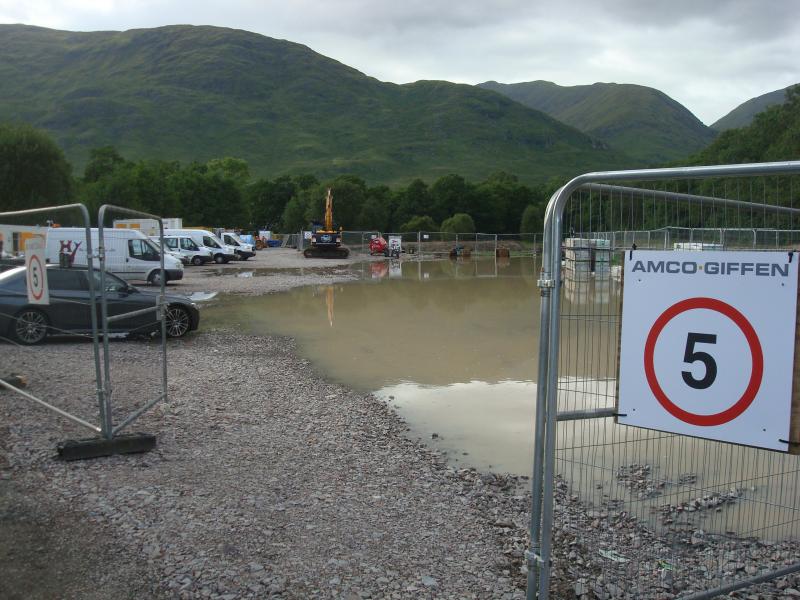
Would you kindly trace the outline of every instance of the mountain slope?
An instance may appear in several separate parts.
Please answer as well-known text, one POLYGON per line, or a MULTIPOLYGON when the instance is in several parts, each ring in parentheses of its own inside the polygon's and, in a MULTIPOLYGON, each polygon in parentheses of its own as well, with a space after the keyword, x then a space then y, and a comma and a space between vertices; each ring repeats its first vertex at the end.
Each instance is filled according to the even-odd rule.
POLYGON ((604 140, 614 147, 651 164, 658 164, 683 157, 704 147, 713 139, 714 133, 694 116, 689 110, 665 94, 652 88, 629 84, 600 83, 567 87, 544 81, 504 84, 491 81, 480 84, 481 87, 499 92, 527 106, 544 112, 594 137, 604 140))
POLYGON ((571 127, 492 92, 465 85, 426 81, 401 86, 381 82, 298 44, 242 31, 212 27, 175 26, 119 32, 77 33, 14 25, 0 27, 0 120, 26 121, 50 131, 79 169, 85 162, 90 148, 111 144, 128 158, 157 158, 204 161, 227 154, 247 159, 254 174, 273 175, 289 172, 311 172, 323 177, 344 173, 356 173, 371 182, 397 183, 420 177, 431 179, 454 171, 476 180, 502 168, 529 182, 594 169, 626 167, 635 161, 571 127))
POLYGON ((776 104, 757 114, 749 126, 723 131, 709 147, 689 159, 690 164, 727 164, 795 160, 800 160, 800 84, 786 89, 786 101, 781 104, 776 104))
POLYGON ((711 125, 711 128, 717 131, 721 131, 748 126, 752 123, 755 115, 774 105, 784 103, 786 99, 786 92, 788 88, 777 90, 751 99, 743 103, 721 118, 711 125))

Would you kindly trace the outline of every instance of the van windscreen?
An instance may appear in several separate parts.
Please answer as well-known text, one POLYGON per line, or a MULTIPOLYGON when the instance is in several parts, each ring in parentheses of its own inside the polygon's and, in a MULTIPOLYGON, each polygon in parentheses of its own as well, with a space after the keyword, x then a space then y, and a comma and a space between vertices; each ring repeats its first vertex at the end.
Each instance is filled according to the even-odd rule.
POLYGON ((216 242, 215 240, 208 236, 203 236, 202 241, 203 239, 203 245, 214 248, 220 248, 220 247, 216 242))

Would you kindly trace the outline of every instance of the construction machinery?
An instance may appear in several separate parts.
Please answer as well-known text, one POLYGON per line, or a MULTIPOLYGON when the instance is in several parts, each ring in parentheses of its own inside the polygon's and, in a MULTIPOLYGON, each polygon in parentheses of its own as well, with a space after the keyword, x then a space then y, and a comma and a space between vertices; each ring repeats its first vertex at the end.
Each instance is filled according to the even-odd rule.
POLYGON ((349 249, 342 247, 342 242, 341 227, 338 231, 334 229, 333 218, 333 199, 330 187, 326 195, 324 225, 320 228, 314 227, 311 239, 311 245, 303 251, 306 258, 347 258, 349 255, 349 249))

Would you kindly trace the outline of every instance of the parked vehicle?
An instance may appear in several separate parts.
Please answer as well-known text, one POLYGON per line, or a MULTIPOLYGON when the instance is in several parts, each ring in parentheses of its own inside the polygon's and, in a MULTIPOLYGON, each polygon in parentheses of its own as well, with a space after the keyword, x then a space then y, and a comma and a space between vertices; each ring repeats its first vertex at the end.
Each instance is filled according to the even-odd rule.
POLYGON ((168 229, 163 233, 170 236, 179 235, 185 235, 191 238, 194 243, 199 247, 210 248, 214 262, 218 264, 227 263, 237 258, 234 248, 227 245, 210 231, 198 229, 168 229))
MULTIPOLYGON (((88 269, 79 267, 63 268, 49 264, 47 271, 50 305, 33 305, 28 303, 25 267, 19 267, 0 273, 0 335, 26 345, 40 343, 49 335, 91 333, 90 299, 88 281, 88 269)), ((120 278, 107 272, 105 278, 108 315, 113 316, 155 306, 159 295, 157 291, 145 291, 132 286, 120 278)), ((167 335, 171 337, 181 337, 199 326, 199 311, 197 306, 186 297, 170 294, 165 296, 167 305, 165 312, 167 335)), ((160 322, 156 320, 156 312, 152 312, 111 322, 108 331, 119 334, 148 334, 160 331, 160 322)), ((100 270, 93 270, 95 293, 100 291, 100 270)))
MULTIPOLYGON (((116 229, 106 228, 104 232, 106 263, 106 269, 127 281, 145 281, 153 285, 160 285, 161 270, 160 265, 160 250, 144 234, 134 229, 116 229)), ((87 266, 85 231, 83 228, 66 228, 57 227, 48 229, 46 259, 50 264, 66 264, 74 266, 87 266)), ((165 253, 164 262, 166 281, 175 281, 183 278, 183 266, 180 260, 165 253)), ((97 250, 99 241, 97 228, 91 230, 93 248, 97 250)))
POLYGON ((223 232, 221 236, 223 241, 228 245, 233 247, 236 254, 240 260, 246 260, 255 255, 254 249, 252 245, 245 242, 235 233, 231 232, 223 232))
MULTIPOLYGON (((179 258, 185 265, 192 264, 196 266, 202 265, 213 260, 213 254, 212 249, 203 246, 199 246, 187 235, 164 235, 164 242, 168 250, 179 257, 179 258)), ((158 242, 158 237, 151 238, 154 242, 158 242)))
MULTIPOLYGON (((168 247, 166 249, 167 254, 181 261, 185 266, 187 263, 183 258, 180 253, 168 247)), ((157 237, 149 237, 150 240, 157 249, 161 249, 159 238, 157 237)))

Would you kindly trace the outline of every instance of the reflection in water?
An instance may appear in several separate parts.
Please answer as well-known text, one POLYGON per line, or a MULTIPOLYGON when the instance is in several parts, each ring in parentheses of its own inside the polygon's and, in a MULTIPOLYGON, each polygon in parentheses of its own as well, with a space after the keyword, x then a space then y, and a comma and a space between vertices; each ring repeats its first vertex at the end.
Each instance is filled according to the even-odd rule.
POLYGON ((377 396, 389 402, 407 422, 413 425, 416 434, 427 440, 434 439, 436 444, 447 452, 455 462, 471 465, 480 469, 529 475, 532 467, 533 439, 533 418, 537 385, 531 382, 505 381, 494 383, 474 381, 443 386, 428 387, 407 383, 384 387, 376 392, 377 396))
POLYGON ((394 261, 403 278, 391 278, 391 261, 359 265, 362 282, 299 288, 286 293, 251 297, 226 296, 218 303, 204 309, 203 320, 211 326, 231 326, 256 333, 288 335, 296 339, 302 352, 330 377, 365 393, 404 381, 427 385, 440 385, 477 380, 495 382, 503 380, 530 381, 535 377, 539 294, 536 285, 538 266, 529 258, 514 260, 495 277, 495 261, 440 261, 418 262, 394 261), (374 264, 388 264, 385 278, 374 279, 374 264))

